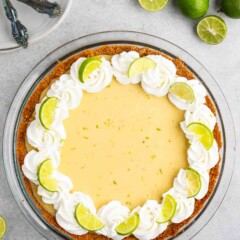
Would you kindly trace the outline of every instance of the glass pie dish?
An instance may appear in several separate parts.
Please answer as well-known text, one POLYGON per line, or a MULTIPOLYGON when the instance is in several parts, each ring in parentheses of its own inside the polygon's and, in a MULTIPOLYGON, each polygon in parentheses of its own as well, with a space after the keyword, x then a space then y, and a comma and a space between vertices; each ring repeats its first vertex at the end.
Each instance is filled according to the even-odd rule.
POLYGON ((9 184, 15 199, 24 214, 35 228, 47 239, 70 239, 70 238, 48 223, 43 217, 40 210, 36 207, 35 203, 29 196, 24 186, 23 182, 22 173, 16 157, 16 151, 17 131, 24 106, 38 84, 47 74, 49 74, 56 64, 77 53, 87 49, 93 49, 105 45, 131 45, 159 50, 168 55, 183 60, 185 64, 203 84, 206 88, 211 99, 215 105, 217 110, 217 121, 223 136, 223 146, 220 153, 222 159, 220 167, 220 174, 214 192, 198 215, 188 224, 183 227, 175 239, 191 239, 207 224, 219 207, 226 193, 231 180, 234 165, 235 143, 235 133, 230 111, 224 96, 211 74, 193 57, 188 53, 179 47, 167 41, 157 37, 137 32, 116 31, 98 33, 78 38, 63 45, 50 53, 32 69, 20 87, 13 101, 8 114, 5 127, 3 142, 4 165, 9 184))

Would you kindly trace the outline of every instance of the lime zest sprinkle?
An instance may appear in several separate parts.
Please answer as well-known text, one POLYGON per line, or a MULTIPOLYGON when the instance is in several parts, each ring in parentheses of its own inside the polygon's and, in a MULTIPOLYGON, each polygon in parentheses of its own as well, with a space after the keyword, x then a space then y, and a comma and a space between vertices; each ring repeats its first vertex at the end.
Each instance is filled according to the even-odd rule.
POLYGON ((130 205, 131 207, 132 203, 130 201, 126 201, 125 203, 126 205, 130 205))
POLYGON ((157 157, 154 153, 151 157, 151 159, 155 159, 157 157))

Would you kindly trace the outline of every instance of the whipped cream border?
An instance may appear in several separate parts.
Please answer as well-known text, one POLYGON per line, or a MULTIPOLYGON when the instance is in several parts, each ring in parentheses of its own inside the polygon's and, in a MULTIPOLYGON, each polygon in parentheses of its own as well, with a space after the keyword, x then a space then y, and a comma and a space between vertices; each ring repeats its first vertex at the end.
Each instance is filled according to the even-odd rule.
POLYGON ((110 62, 101 56, 102 65, 92 73, 86 83, 80 82, 78 78, 78 71, 82 63, 87 58, 80 58, 71 65, 70 74, 64 74, 52 84, 45 97, 40 103, 36 105, 36 112, 35 119, 30 124, 27 129, 27 137, 28 143, 36 149, 29 151, 25 157, 22 169, 25 176, 32 182, 38 186, 38 194, 42 197, 43 203, 52 204, 56 212, 56 219, 58 224, 70 233, 78 235, 86 234, 88 231, 82 228, 76 221, 74 215, 74 211, 76 204, 81 203, 100 219, 106 225, 95 233, 104 235, 115 240, 120 240, 126 237, 120 235, 115 231, 115 227, 120 223, 125 220, 135 212, 139 214, 140 222, 137 228, 132 234, 141 240, 153 239, 166 230, 170 223, 179 223, 191 216, 194 210, 194 205, 195 199, 200 200, 208 193, 209 175, 210 169, 216 165, 219 159, 219 152, 215 139, 213 146, 207 151, 192 133, 188 132, 186 125, 192 122, 199 122, 205 124, 213 131, 216 122, 216 118, 209 108, 205 104, 206 90, 199 80, 195 79, 191 80, 177 76, 177 70, 175 66, 171 61, 160 55, 154 55, 146 56, 156 62, 156 69, 152 69, 137 76, 133 79, 129 79, 127 72, 129 67, 132 62, 140 57, 138 52, 133 51, 113 55, 110 62), (140 84, 146 93, 159 97, 167 95, 170 101, 178 108, 185 111, 185 120, 179 124, 190 144, 187 154, 188 158, 189 167, 197 171, 201 177, 202 185, 200 192, 194 198, 187 198, 187 189, 186 170, 181 169, 174 181, 173 187, 167 192, 163 194, 163 199, 168 193, 177 201, 177 208, 175 214, 169 223, 158 224, 156 220, 162 208, 162 203, 154 200, 148 200, 143 206, 139 206, 132 211, 126 206, 117 201, 113 201, 103 206, 97 211, 91 198, 83 193, 79 192, 70 192, 73 188, 72 183, 70 178, 60 173, 57 169, 60 163, 60 149, 66 137, 63 120, 69 117, 69 110, 78 107, 80 104, 83 90, 92 93, 101 91, 111 83, 113 75, 120 84, 140 84), (58 181, 58 192, 53 193, 46 190, 39 185, 37 174, 38 167, 46 158, 50 158, 53 162, 55 170, 54 175, 58 181), (38 117, 39 106, 48 97, 54 97, 58 98, 58 109, 56 110, 55 119, 51 130, 47 130, 42 127, 38 117), (190 104, 169 92, 169 87, 176 82, 183 82, 189 85, 193 89, 195 100, 190 104))

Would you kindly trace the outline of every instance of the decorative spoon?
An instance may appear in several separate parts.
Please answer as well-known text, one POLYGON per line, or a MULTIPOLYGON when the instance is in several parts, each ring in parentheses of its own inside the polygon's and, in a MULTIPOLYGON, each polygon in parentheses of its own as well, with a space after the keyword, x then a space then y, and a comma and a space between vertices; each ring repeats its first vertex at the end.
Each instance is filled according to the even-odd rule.
POLYGON ((61 6, 57 3, 55 2, 53 3, 46 0, 18 0, 18 1, 23 3, 31 7, 35 10, 40 13, 47 14, 48 14, 50 18, 52 18, 60 16, 62 12, 62 10, 61 6))
POLYGON ((12 35, 18 44, 24 48, 27 48, 28 44, 28 32, 26 28, 18 19, 17 12, 10 1, 11 0, 3 0, 3 4, 7 18, 11 21, 12 35))

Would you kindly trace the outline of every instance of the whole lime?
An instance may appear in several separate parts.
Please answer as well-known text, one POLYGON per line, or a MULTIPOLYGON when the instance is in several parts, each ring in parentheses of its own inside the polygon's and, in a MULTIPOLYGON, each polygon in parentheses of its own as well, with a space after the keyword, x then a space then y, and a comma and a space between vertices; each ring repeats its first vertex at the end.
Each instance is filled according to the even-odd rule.
POLYGON ((221 8, 224 13, 228 16, 232 18, 238 19, 239 17, 240 19, 240 0, 222 0, 221 4, 221 8))
POLYGON ((195 19, 199 18, 203 16, 207 13, 209 6, 209 0, 178 0, 178 3, 181 10, 184 15, 190 18, 195 19))

